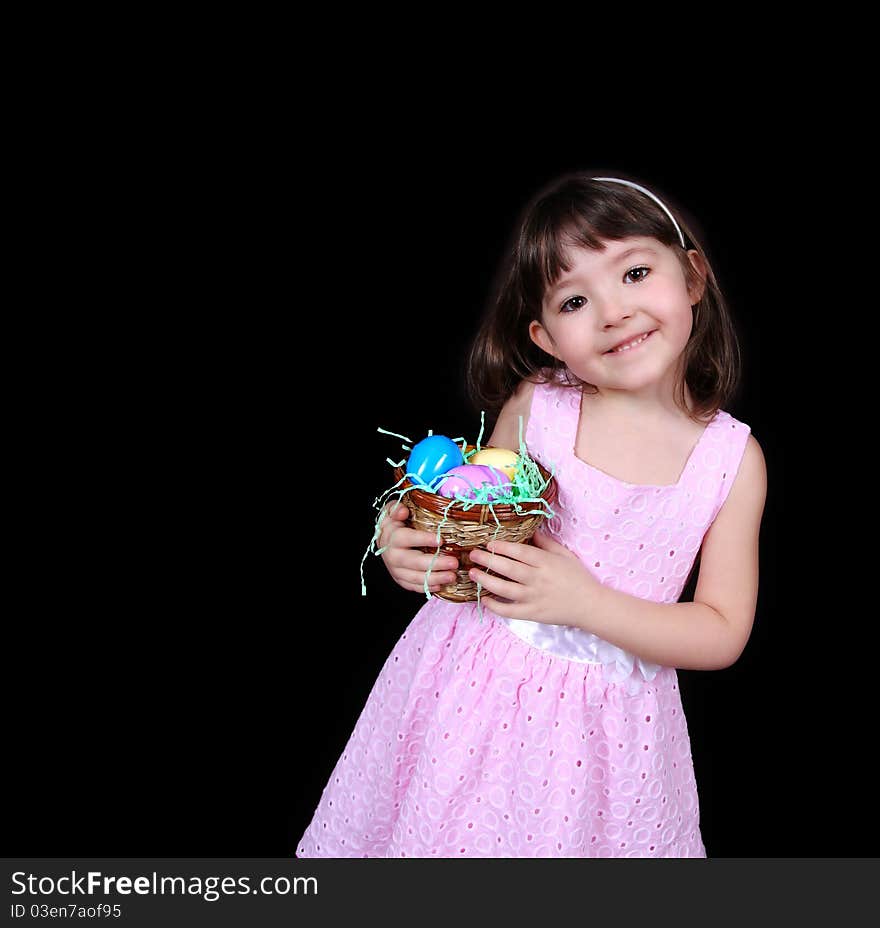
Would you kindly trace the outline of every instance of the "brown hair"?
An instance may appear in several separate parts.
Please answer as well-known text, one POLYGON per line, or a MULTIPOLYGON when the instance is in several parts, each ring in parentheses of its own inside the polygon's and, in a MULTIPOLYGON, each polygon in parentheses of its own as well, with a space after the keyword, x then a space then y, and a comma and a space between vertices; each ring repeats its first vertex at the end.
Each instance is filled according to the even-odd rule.
MULTIPOLYGON (((498 412, 524 378, 540 382, 559 380, 595 393, 598 389, 574 376, 561 362, 532 343, 528 330, 530 321, 541 319, 543 294, 569 268, 565 263, 565 250, 573 244, 595 249, 604 248, 604 240, 618 240, 633 236, 650 236, 676 251, 689 287, 700 281, 668 216, 651 198, 627 186, 594 180, 589 173, 579 172, 563 175, 540 190, 523 209, 495 280, 482 322, 470 350, 467 365, 467 389, 476 408, 498 412)), ((664 194, 656 193, 675 217, 688 243, 705 259, 707 274, 702 297, 693 308, 693 328, 683 358, 684 381, 677 385, 675 402, 686 412, 685 382, 695 403, 690 417, 697 420, 727 406, 738 392, 742 361, 734 322, 707 256, 694 231, 695 220, 685 221, 680 210, 664 194)))

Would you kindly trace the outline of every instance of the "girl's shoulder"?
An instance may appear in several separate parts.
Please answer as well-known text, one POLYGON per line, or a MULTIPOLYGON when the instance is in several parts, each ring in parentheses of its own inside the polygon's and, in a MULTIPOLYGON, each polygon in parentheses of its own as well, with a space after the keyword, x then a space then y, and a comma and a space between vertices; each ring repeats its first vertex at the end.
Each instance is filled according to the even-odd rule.
POLYGON ((733 419, 733 423, 745 429, 746 435, 737 475, 737 479, 752 486, 761 499, 766 495, 767 481, 767 464, 763 449, 750 429, 738 420, 733 419))
POLYGON ((504 404, 499 414, 493 432, 486 445, 518 451, 520 434, 525 435, 529 419, 532 401, 536 384, 535 380, 524 378, 519 384, 513 393, 504 404), (520 418, 522 421, 522 432, 520 433, 520 418))
POLYGON ((542 368, 534 376, 522 379, 512 395, 507 400, 500 411, 493 433, 488 442, 491 446, 518 450, 520 434, 525 437, 536 389, 569 391, 574 390, 580 395, 581 388, 566 381, 563 373, 547 368, 542 368), (522 421, 522 434, 520 430, 520 417, 522 421))

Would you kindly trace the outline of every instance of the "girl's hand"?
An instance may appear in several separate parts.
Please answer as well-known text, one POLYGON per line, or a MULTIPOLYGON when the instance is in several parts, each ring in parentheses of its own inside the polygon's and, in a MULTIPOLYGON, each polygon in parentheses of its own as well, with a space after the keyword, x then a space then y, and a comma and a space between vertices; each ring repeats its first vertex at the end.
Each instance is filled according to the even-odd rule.
MULTIPOLYGON (((435 534, 410 528, 404 525, 409 516, 409 511, 403 504, 394 509, 395 503, 389 503, 386 507, 386 517, 382 523, 379 538, 376 543, 377 550, 387 546, 381 557, 391 576, 398 585, 407 590, 424 592, 425 575, 434 555, 416 549, 426 547, 436 549, 437 542, 435 534)), ((440 554, 433 566, 429 579, 428 591, 436 592, 444 586, 455 582, 457 578, 454 572, 458 566, 458 560, 448 555, 440 554)))
POLYGON ((495 596, 481 595, 481 601, 499 616, 515 619, 525 619, 550 624, 577 626, 579 617, 586 613, 601 584, 584 566, 575 554, 539 530, 533 537, 534 545, 498 541, 487 545, 492 554, 478 549, 470 553, 470 559, 502 576, 491 576, 480 570, 471 570, 470 577, 495 596))

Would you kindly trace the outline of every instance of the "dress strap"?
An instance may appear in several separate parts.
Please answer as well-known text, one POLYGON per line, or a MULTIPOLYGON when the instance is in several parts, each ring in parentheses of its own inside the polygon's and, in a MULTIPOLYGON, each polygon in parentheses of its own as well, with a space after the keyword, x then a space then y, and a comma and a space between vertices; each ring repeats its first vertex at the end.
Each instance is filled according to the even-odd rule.
POLYGON ((581 390, 558 383, 536 383, 534 389, 525 439, 529 454, 549 470, 559 472, 565 468, 573 452, 580 409, 581 390))
POLYGON ((736 477, 743 458, 751 430, 748 425, 736 419, 725 412, 719 423, 719 439, 717 444, 720 455, 720 463, 721 475, 719 486, 711 516, 712 521, 717 515, 728 496, 736 477))
POLYGON ((730 491, 738 471, 750 432, 750 427, 723 410, 719 410, 700 438, 689 460, 680 484, 691 502, 695 524, 706 525, 711 523, 720 510, 730 491))

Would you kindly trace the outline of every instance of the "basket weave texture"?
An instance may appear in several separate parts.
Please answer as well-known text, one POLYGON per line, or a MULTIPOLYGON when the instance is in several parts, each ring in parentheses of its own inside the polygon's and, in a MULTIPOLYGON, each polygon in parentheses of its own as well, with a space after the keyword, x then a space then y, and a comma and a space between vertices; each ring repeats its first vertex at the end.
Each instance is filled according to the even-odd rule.
MULTIPOLYGON (((417 489, 407 491, 400 501, 409 509, 410 517, 407 524, 416 529, 440 535, 440 555, 451 555, 459 560, 456 582, 440 588, 434 595, 453 602, 477 601, 477 585, 469 576, 469 570, 473 566, 468 553, 475 548, 485 549, 486 544, 494 540, 524 543, 530 543, 547 507, 540 502, 519 504, 520 513, 512 504, 474 505, 466 509, 463 503, 456 501, 450 507, 450 499, 437 494, 417 489)), ((556 482, 542 465, 537 464, 543 479, 549 481, 541 497, 548 504, 555 502, 557 490, 556 482)), ((395 479, 400 481, 405 470, 398 466, 395 470, 395 479)), ((420 549, 434 555, 437 547, 420 549)), ((407 479, 400 487, 407 488, 413 485, 407 479)), ((475 446, 469 444, 465 451, 475 450, 475 446)))

